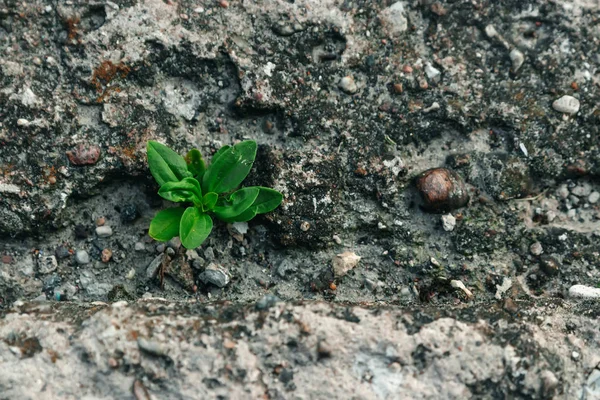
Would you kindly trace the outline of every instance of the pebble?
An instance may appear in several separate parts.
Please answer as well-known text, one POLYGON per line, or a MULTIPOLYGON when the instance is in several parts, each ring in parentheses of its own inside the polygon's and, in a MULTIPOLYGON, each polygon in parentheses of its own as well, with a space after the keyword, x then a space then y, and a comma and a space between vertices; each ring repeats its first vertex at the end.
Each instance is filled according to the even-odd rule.
POLYGON ((108 263, 111 259, 113 254, 111 250, 107 248, 103 250, 101 254, 101 259, 103 263, 108 263))
POLYGON ((100 226, 96 227, 96 233, 98 237, 103 238, 110 237, 113 233, 112 228, 109 226, 103 225, 105 226, 100 226))
POLYGON ((168 248, 177 249, 181 248, 182 244, 180 239, 179 237, 175 237, 171 239, 166 243, 168 248))
POLYGON ((548 276, 555 276, 559 272, 561 265, 559 261, 555 258, 551 256, 547 255, 542 255, 540 259, 540 267, 543 272, 548 276))
POLYGON ((408 20, 404 8, 404 2, 399 2, 394 3, 385 9, 380 13, 380 18, 387 30, 391 36, 396 36, 408 30, 408 20))
POLYGON ((441 72, 430 64, 431 63, 427 63, 424 69, 425 72, 427 76, 431 81, 436 82, 436 83, 440 81, 441 77, 441 72))
POLYGON ((209 247, 205 249, 204 254, 204 258, 209 262, 214 260, 215 258, 215 256, 214 251, 212 247, 209 247))
POLYGON ((357 92, 358 88, 354 80, 351 76, 345 76, 340 80, 338 85, 341 90, 349 94, 353 94, 357 92))
POLYGON ((544 398, 549 398, 553 397, 553 393, 560 383, 558 379, 552 371, 545 370, 540 373, 540 377, 542 384, 542 390, 544 398))
POLYGON ((101 226, 105 225, 106 221, 105 217, 98 217, 96 220, 96 224, 97 226, 101 226))
POLYGON ((164 252, 166 248, 166 244, 164 243, 160 243, 156 245, 156 251, 159 253, 164 253, 164 252))
POLYGON ((82 265, 87 264, 90 262, 90 258, 88 253, 84 250, 77 250, 75 254, 75 260, 77 263, 82 265))
POLYGON ((220 288, 224 287, 230 282, 230 277, 227 271, 223 268, 213 263, 210 263, 203 272, 199 275, 199 279, 204 283, 210 283, 220 288))
POLYGON ((134 246, 135 251, 145 251, 145 244, 141 242, 136 242, 134 246))
POLYGON ((306 221, 302 221, 300 225, 300 229, 304 232, 307 232, 310 228, 310 223, 306 221))
POLYGON ((56 257, 53 255, 49 256, 44 256, 39 258, 38 261, 38 269, 41 274, 46 274, 50 273, 54 271, 58 268, 58 263, 56 257))
POLYGON ((543 250, 542 244, 539 242, 533 242, 535 243, 531 244, 530 249, 531 254, 538 256, 541 254, 542 254, 543 250))
POLYGON ((272 294, 268 293, 258 300, 255 305, 256 310, 265 310, 272 307, 273 306, 278 302, 281 300, 276 296, 272 294))
POLYGON ((588 286, 577 284, 579 285, 574 285, 569 288, 568 293, 570 297, 583 298, 600 298, 600 288, 596 288, 588 286))
POLYGON ((579 111, 580 105, 579 100, 569 95, 565 95, 560 98, 554 101, 552 105, 553 109, 559 112, 573 115, 579 111))
POLYGON ((333 259, 333 269, 335 277, 338 278, 342 277, 357 266, 361 258, 353 252, 347 251, 336 255, 333 259))
POLYGON ((581 197, 585 197, 591 194, 592 190, 592 189, 591 185, 587 182, 582 182, 579 184, 571 189, 571 193, 576 196, 581 197))
POLYGON ((525 60, 524 54, 519 50, 515 48, 511 51, 509 55, 512 63, 512 68, 515 73, 518 71, 523 64, 525 60))
POLYGON ((442 215, 441 220, 442 218, 442 224, 443 228, 446 232, 450 232, 453 231, 456 225, 456 218, 451 214, 444 214, 446 215, 442 215))
POLYGON ((598 202, 600 199, 600 193, 598 192, 592 192, 588 197, 588 201, 590 204, 594 204, 598 202))
POLYGON ((566 184, 561 184, 557 190, 557 193, 560 198, 564 199, 568 198, 568 197, 570 193, 567 185, 566 184))
POLYGON ((95 145, 89 145, 81 144, 74 149, 66 152, 66 154, 72 164, 77 166, 88 165, 94 165, 98 160, 100 156, 101 150, 99 146, 95 145))
POLYGON ((122 206, 120 214, 121 221, 126 224, 132 222, 138 217, 138 213, 137 208, 135 204, 127 204, 123 206, 122 206))
POLYGON ((55 256, 59 259, 63 259, 68 258, 71 254, 69 251, 68 247, 64 245, 59 245, 55 250, 55 256))
POLYGON ((164 254, 160 254, 154 258, 148 266, 146 270, 146 275, 147 279, 151 279, 155 277, 158 269, 160 266, 163 260, 164 254))
POLYGON ((145 352, 157 356, 162 356, 166 355, 166 349, 163 345, 158 342, 149 340, 142 338, 138 338, 137 342, 140 349, 145 352))
POLYGON ((424 208, 431 211, 448 211, 465 206, 469 200, 469 196, 462 178, 455 172, 445 168, 436 168, 427 170, 420 174, 416 181, 416 185, 424 202, 424 208))

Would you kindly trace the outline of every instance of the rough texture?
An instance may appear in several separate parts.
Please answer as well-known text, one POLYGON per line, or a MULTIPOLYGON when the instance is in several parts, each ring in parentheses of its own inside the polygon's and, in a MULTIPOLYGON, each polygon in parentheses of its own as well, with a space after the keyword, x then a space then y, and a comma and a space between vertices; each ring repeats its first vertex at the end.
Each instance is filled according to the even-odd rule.
MULTIPOLYGON (((568 296, 572 286, 592 294, 600 283, 600 167, 600 7, 597 1, 476 1, 308 0, 218 1, 214 0, 26 1, 0 0, 0 310, 19 300, 130 301, 154 295, 173 300, 255 302, 265 294, 287 301, 318 300, 344 304, 371 302, 444 310, 471 301, 486 307, 493 301, 556 301, 565 298, 567 310, 577 298, 568 296), (208 160, 220 146, 251 138, 259 143, 257 161, 244 184, 274 187, 286 196, 280 209, 249 222, 244 232, 219 222, 203 247, 185 251, 180 242, 156 243, 146 233, 152 216, 168 204, 161 199, 147 167, 144 144, 153 138, 182 153, 197 146, 208 160), (431 168, 448 168, 464 181, 470 202, 443 217, 422 211, 414 178, 431 168), (334 275, 333 259, 343 252, 353 252, 361 261, 341 278, 334 275), (218 280, 202 279, 211 263, 226 271, 218 280), (543 253, 530 252, 532 243, 540 243, 543 253)), ((565 359, 552 357, 542 379, 551 387, 565 359)), ((551 327, 548 335, 564 335, 562 328, 551 327)), ((513 390, 507 382, 500 390, 513 390)))
POLYGON ((600 329, 596 320, 600 314, 599 303, 564 303, 560 301, 482 305, 442 310, 434 308, 357 307, 322 303, 291 304, 277 303, 262 311, 240 305, 183 303, 150 300, 128 305, 124 302, 108 305, 46 304, 23 304, 7 314, 0 323, 0 399, 75 398, 130 398, 134 383, 144 386, 153 398, 214 399, 222 398, 319 399, 394 399, 398 398, 453 399, 477 398, 596 399, 600 394, 597 378, 600 367, 600 354, 595 346, 600 337, 600 329))

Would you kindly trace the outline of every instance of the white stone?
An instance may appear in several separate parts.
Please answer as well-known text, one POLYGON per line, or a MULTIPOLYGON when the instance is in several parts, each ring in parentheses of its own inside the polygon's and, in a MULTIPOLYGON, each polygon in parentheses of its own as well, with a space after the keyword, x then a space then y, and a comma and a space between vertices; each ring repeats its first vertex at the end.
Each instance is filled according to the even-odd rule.
POLYGON ((103 238, 111 236, 113 233, 112 228, 109 226, 106 225, 102 226, 96 227, 96 232, 97 236, 103 238))
POLYGON ((17 125, 20 126, 27 126, 31 123, 26 119, 24 119, 22 118, 17 120, 17 125))
POLYGON ((78 250, 75 255, 75 260, 77 263, 82 265, 87 264, 90 262, 90 258, 88 254, 85 250, 78 250))
POLYGON ((233 230, 238 233, 242 235, 246 234, 248 231, 248 223, 246 222, 234 222, 232 225, 233 230))
POLYGON ((382 11, 380 15, 381 20, 385 28, 390 36, 396 36, 408 30, 408 22, 407 18, 405 14, 404 6, 403 2, 396 2, 382 11))
POLYGON ((523 64, 525 59, 523 53, 519 50, 515 48, 509 54, 512 64, 512 66, 513 72, 517 72, 523 64))
POLYGON ((592 189, 591 185, 587 182, 582 182, 578 184, 578 185, 571 189, 571 193, 576 196, 581 197, 585 197, 589 195, 592 191, 592 189))
POLYGON ((0 193, 10 193, 17 194, 21 191, 19 187, 13 184, 10 184, 0 183, 0 193))
POLYGON ((455 217, 451 214, 446 214, 441 217, 442 221, 443 229, 448 232, 449 232, 453 231, 456 225, 456 221, 455 217))
POLYGON ((428 78, 434 82, 439 82, 441 78, 441 72, 430 64, 431 63, 427 63, 424 70, 428 78))
POLYGON ((357 266, 361 258, 353 252, 347 251, 336 255, 333 259, 333 268, 335 277, 341 277, 347 274, 351 270, 357 266))
POLYGON ((354 80, 351 76, 344 76, 340 81, 338 85, 340 89, 349 94, 352 94, 356 93, 358 89, 356 84, 354 80))
POLYGON ((531 254, 538 256, 542 254, 543 252, 543 248, 540 242, 536 242, 532 244, 531 243, 530 250, 531 254))
POLYGON ((140 242, 136 242, 134 247, 135 251, 145 251, 145 247, 144 243, 140 242))
POLYGON ((599 199, 600 201, 600 193, 598 192, 592 192, 588 197, 588 201, 590 204, 594 204, 598 202, 599 199))
POLYGON ((21 98, 21 101, 24 106, 30 107, 35 105, 39 101, 37 97, 34 93, 30 88, 28 88, 24 90, 24 91, 21 98))
POLYGON ((553 109, 560 112, 573 115, 579 111, 580 105, 579 100, 569 95, 565 95, 560 98, 554 101, 552 105, 553 109))
POLYGON ((596 288, 588 286, 578 284, 570 287, 568 291, 570 297, 587 298, 600 298, 600 288, 596 288))

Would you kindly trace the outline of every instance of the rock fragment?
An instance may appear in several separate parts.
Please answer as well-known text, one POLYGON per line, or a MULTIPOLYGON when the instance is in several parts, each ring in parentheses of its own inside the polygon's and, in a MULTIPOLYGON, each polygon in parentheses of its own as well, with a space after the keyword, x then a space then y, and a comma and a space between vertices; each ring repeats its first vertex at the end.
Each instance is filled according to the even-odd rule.
POLYGON ((44 256, 39 258, 38 261, 38 271, 42 274, 47 274, 56 270, 58 266, 58 264, 57 260, 55 256, 51 255, 52 256, 44 256))
POLYGON ((560 98, 554 101, 552 105, 553 109, 559 112, 572 115, 576 114, 579 110, 580 104, 579 100, 569 95, 565 95, 560 98))
POLYGON ((96 164, 100 156, 101 150, 99 146, 95 145, 90 145, 80 144, 74 149, 66 152, 66 154, 72 164, 77 166, 92 165, 96 164))
POLYGON ((199 279, 204 283, 210 283, 220 288, 224 287, 228 284, 230 280, 230 276, 226 270, 222 267, 214 263, 210 263, 203 272, 199 275, 199 279))
POLYGON ((444 231, 449 232, 453 231, 456 225, 456 218, 451 214, 446 214, 441 217, 442 221, 442 224, 444 231))
POLYGON ((525 60, 523 53, 519 50, 515 48, 510 52, 509 56, 511 60, 512 64, 512 69, 515 73, 520 69, 523 64, 525 60))
POLYGON ((600 298, 600 288, 596 288, 584 285, 578 284, 570 287, 568 291, 569 297, 582 298, 600 298))
POLYGON ((78 264, 83 265, 87 264, 90 262, 90 258, 88 253, 84 250, 77 250, 75 254, 75 260, 78 264))
POLYGON ((417 177, 416 185, 424 202, 423 206, 426 210, 436 212, 445 212, 465 206, 468 202, 469 198, 465 185, 461 177, 455 172, 445 168, 434 168, 424 172, 417 177))
POLYGON ((543 250, 542 244, 539 242, 533 242, 535 243, 531 244, 530 249, 531 254, 538 256, 541 254, 542 254, 543 250))
POLYGON ((351 76, 345 76, 340 80, 338 85, 340 89, 348 94, 354 94, 357 92, 358 88, 354 80, 351 76))
POLYGON ((103 226, 99 226, 95 228, 97 229, 95 230, 98 237, 103 238, 110 237, 113 233, 112 229, 110 226, 104 225, 103 226))
POLYGON ((351 270, 357 266, 361 258, 360 256, 353 252, 348 251, 337 255, 333 258, 333 269, 335 277, 338 278, 342 277, 345 275, 351 270))
POLYGON ((547 255, 542 255, 540 258, 540 268, 545 275, 549 276, 553 276, 557 275, 560 270, 561 266, 560 262, 555 258, 551 256, 547 255))

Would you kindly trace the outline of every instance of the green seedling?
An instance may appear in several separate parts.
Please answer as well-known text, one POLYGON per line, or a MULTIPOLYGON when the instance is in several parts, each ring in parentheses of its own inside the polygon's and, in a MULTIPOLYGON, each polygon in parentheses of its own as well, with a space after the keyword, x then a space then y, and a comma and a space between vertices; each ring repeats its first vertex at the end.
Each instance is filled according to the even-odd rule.
POLYGON ((157 241, 167 241, 178 235, 184 247, 190 249, 200 246, 209 235, 213 226, 213 217, 228 222, 247 222, 257 215, 270 212, 279 206, 283 198, 281 193, 272 189, 258 186, 238 188, 250 171, 256 156, 257 146, 256 141, 244 141, 232 146, 223 146, 214 154, 211 164, 207 167, 199 150, 193 148, 184 158, 166 146, 155 141, 148 141, 147 146, 148 163, 151 173, 160 186, 158 194, 165 199, 177 203, 185 203, 182 207, 168 208, 157 213, 150 225, 149 235, 157 241))

